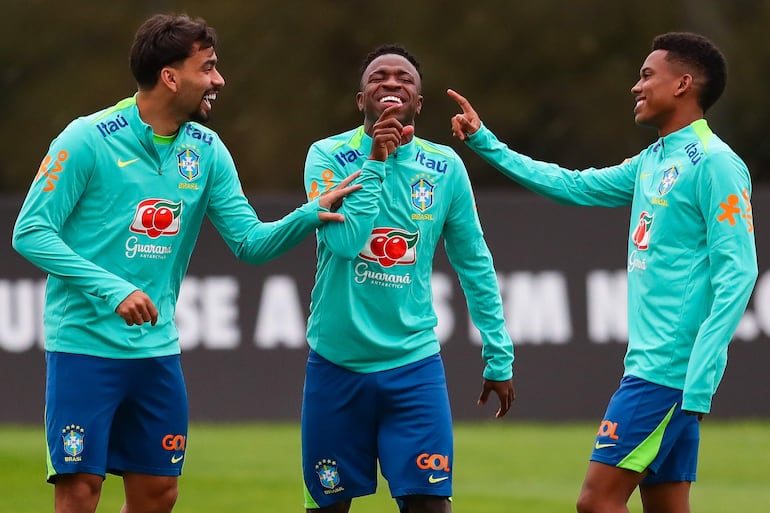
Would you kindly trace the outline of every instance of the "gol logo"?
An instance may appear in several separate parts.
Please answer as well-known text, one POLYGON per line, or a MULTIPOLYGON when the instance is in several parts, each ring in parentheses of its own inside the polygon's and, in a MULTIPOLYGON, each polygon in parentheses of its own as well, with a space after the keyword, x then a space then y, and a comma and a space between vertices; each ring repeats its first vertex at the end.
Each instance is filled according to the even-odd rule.
POLYGON ((179 233, 180 225, 180 217, 182 206, 182 202, 174 203, 168 200, 158 199, 149 199, 141 202, 137 207, 134 218, 130 227, 130 231, 137 233, 145 234, 154 239, 162 235, 174 235, 179 233))
POLYGON ((358 256, 366 260, 377 262, 384 267, 390 267, 396 264, 407 265, 415 263, 416 259, 416 246, 419 236, 419 232, 411 233, 395 228, 377 228, 372 231, 363 250, 358 256))
POLYGON ((186 437, 182 435, 178 435, 166 434, 162 439, 161 443, 163 448, 168 451, 184 451, 186 444, 186 437))
POLYGON ((449 457, 446 455, 434 454, 430 455, 424 452, 417 457, 416 461, 418 468, 426 470, 441 470, 446 472, 450 472, 449 461, 449 457))
POLYGON ((606 436, 614 440, 620 439, 616 432, 618 426, 618 422, 612 422, 607 420, 603 420, 598 430, 597 435, 600 436, 606 436))

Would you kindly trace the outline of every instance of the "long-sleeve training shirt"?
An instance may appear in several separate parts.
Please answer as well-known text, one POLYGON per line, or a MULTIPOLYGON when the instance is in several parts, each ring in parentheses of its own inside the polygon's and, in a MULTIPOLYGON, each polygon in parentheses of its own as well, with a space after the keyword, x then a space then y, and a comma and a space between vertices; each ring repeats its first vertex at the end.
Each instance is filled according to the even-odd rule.
POLYGON ((629 337, 623 372, 661 385, 683 390, 683 410, 707 413, 726 366, 728 345, 747 305, 758 273, 751 205, 751 184, 749 172, 743 161, 701 119, 658 140, 636 156, 617 166, 579 171, 567 170, 554 164, 539 162, 515 152, 502 143, 484 126, 467 139, 468 145, 485 160, 504 174, 533 191, 564 204, 612 207, 632 205, 628 243, 628 321, 629 337))
POLYGON ((216 133, 194 122, 184 123, 175 137, 163 138, 154 135, 151 127, 141 120, 134 96, 94 114, 74 120, 51 144, 23 205, 14 229, 13 246, 26 258, 49 274, 44 311, 45 346, 47 350, 116 358, 142 358, 176 354, 180 351, 174 317, 177 297, 204 215, 208 216, 236 257, 257 265, 289 249, 320 225, 317 204, 309 202, 277 222, 262 223, 244 196, 231 155, 216 133), (147 293, 159 311, 157 325, 128 326, 115 310, 129 294, 139 289, 147 293))
POLYGON ((501 298, 491 255, 483 236, 467 171, 458 155, 451 148, 417 138, 402 146, 383 163, 367 160, 373 140, 359 128, 315 142, 309 149, 305 170, 305 184, 310 200, 325 192, 360 168, 363 174, 356 180, 364 187, 345 199, 340 210, 345 216, 345 223, 321 226, 317 231, 317 264, 316 283, 312 292, 307 334, 310 347, 326 359, 355 372, 369 373, 405 365, 439 352, 439 343, 434 329, 437 323, 432 301, 431 279, 435 248, 443 236, 448 259, 459 277, 474 325, 479 329, 483 344, 484 378, 504 381, 512 376, 513 344, 505 328, 501 298))

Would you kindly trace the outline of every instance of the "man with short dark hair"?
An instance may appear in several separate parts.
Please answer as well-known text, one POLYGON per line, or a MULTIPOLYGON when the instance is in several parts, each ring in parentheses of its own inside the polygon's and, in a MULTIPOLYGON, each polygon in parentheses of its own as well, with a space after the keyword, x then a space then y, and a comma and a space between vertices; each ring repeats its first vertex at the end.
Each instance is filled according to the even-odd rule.
POLYGON ((187 448, 188 402, 179 357, 180 349, 174 316, 178 292, 204 217, 208 216, 236 257, 256 265, 289 250, 325 221, 342 221, 340 213, 331 212, 346 194, 358 188, 345 181, 316 201, 307 203, 277 222, 261 222, 243 194, 231 155, 216 133, 196 122, 205 122, 225 81, 217 69, 216 32, 201 19, 171 15, 155 15, 138 28, 129 60, 139 93, 95 114, 76 119, 52 142, 18 216, 13 235, 13 248, 49 274, 44 317, 46 360, 46 425, 49 481, 55 485, 55 513, 94 513, 106 472, 122 475, 125 492, 124 513, 171 512, 187 448))
POLYGON ((660 139, 632 158, 609 168, 572 171, 516 153, 495 138, 466 99, 452 90, 447 91, 463 110, 451 120, 453 134, 505 175, 538 193, 565 204, 613 207, 631 205, 631 223, 628 244, 628 308, 629 336, 624 375, 600 425, 577 507, 580 513, 627 513, 627 501, 638 485, 645 513, 689 513, 689 489, 696 476, 700 419, 710 411, 712 398, 725 370, 728 345, 748 303, 758 272, 751 209, 751 179, 744 162, 710 129, 703 115, 721 95, 726 83, 726 63, 720 51, 705 37, 690 33, 668 33, 656 37, 633 89, 635 122, 656 129, 660 139))
POLYGON ((452 421, 432 299, 431 279, 434 254, 441 237, 465 293, 472 320, 481 333, 484 367, 480 405, 494 392, 499 400, 498 419, 507 413, 515 396, 512 380, 513 346, 505 327, 500 294, 491 254, 484 239, 467 171, 458 155, 450 148, 414 136, 414 122, 422 107, 420 67, 415 58, 400 45, 383 45, 365 57, 356 100, 364 125, 313 143, 305 164, 305 186, 310 199, 330 189, 360 169, 362 189, 346 200, 340 211, 346 215, 345 229, 325 225, 317 231, 318 265, 306 333, 311 350, 308 358, 302 409, 302 444, 306 510, 330 513, 348 512, 353 498, 375 493, 378 463, 403 513, 445 513, 451 511, 452 479, 454 467, 452 421))

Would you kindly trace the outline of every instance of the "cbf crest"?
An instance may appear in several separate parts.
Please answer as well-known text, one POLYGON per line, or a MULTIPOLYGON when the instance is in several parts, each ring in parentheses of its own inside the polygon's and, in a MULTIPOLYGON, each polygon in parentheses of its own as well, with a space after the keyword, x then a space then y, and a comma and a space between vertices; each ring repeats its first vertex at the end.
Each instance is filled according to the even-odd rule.
POLYGON ((674 186, 679 174, 678 168, 675 166, 673 166, 668 169, 664 171, 663 176, 659 185, 658 191, 661 196, 667 194, 674 186))
POLYGON ((200 156, 193 148, 186 148, 177 154, 179 174, 187 181, 192 181, 198 178, 200 173, 200 156))
POLYGON ((322 459, 315 465, 315 469, 322 485, 323 486, 328 489, 334 489, 339 484, 340 480, 339 474, 337 468, 337 462, 329 459, 322 459))
POLYGON ((61 432, 64 453, 68 455, 65 459, 65 461, 80 461, 80 455, 83 451, 84 447, 84 428, 78 425, 72 424, 64 427, 61 432))
POLYGON ((434 202, 434 192, 435 186, 430 182, 424 178, 420 178, 411 185, 411 197, 413 206, 417 208, 419 211, 424 212, 432 206, 434 202))

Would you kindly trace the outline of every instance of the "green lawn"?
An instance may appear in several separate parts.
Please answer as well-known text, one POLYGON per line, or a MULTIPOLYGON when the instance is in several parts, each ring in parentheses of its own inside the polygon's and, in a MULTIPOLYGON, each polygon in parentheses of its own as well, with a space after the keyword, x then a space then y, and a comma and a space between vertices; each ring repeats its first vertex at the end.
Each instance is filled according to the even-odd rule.
MULTIPOLYGON (((454 512, 459 513, 547 513, 572 512, 586 467, 595 429, 594 424, 532 424, 507 421, 457 425, 454 471, 454 512)), ((251 512, 289 513, 302 511, 302 487, 299 469, 299 429, 296 424, 261 424, 227 425, 193 424, 190 429, 185 467, 180 483, 180 497, 175 509, 176 513, 251 512)), ((699 478, 692 491, 693 512, 701 513, 752 512, 768 511, 770 503, 770 422, 719 422, 706 420, 703 424, 699 478)), ((44 482, 45 462, 42 427, 34 426, 0 426, 0 494, 3 511, 18 513, 38 513, 52 510, 53 487, 44 482)), ((382 482, 377 495, 355 500, 353 511, 372 513, 396 512, 396 508, 388 493, 386 484, 382 482)), ((98 512, 117 513, 122 502, 122 485, 119 478, 109 475, 98 512)), ((641 513, 641 508, 636 495, 629 506, 632 513, 641 513)))

